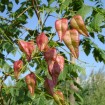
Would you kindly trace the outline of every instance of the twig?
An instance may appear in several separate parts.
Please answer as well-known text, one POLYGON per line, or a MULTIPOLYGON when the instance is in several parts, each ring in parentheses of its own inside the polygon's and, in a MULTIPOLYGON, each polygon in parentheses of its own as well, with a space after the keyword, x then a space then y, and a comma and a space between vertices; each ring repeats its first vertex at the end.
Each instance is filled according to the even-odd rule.
MULTIPOLYGON (((10 20, 4 17, 0 16, 0 19, 5 20, 9 22, 10 22, 13 24, 15 23, 13 23, 12 22, 16 21, 14 20, 10 20)), ((32 30, 32 29, 26 27, 21 25, 18 26, 21 28, 22 28, 27 31, 32 30)))
POLYGON ((34 6, 29 6, 29 7, 25 9, 22 13, 21 13, 16 17, 18 18, 26 12, 29 8, 33 7, 34 6))
POLYGON ((50 15, 49 16, 50 12, 49 12, 44 21, 42 27, 43 29, 43 25, 44 26, 46 21, 50 15))
POLYGON ((39 11, 38 13, 39 9, 38 5, 37 0, 32 0, 32 5, 34 8, 35 13, 41 26, 42 26, 42 22, 40 17, 40 13, 39 11), (36 6, 36 7, 35 8, 35 6, 36 6))

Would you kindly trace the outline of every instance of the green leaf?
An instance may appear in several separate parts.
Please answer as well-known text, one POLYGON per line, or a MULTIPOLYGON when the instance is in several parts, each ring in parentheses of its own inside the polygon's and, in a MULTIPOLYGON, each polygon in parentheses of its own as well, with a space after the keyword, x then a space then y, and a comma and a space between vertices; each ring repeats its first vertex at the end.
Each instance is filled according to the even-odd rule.
POLYGON ((50 39, 49 46, 53 47, 57 47, 58 45, 55 41, 51 40, 50 39))
POLYGON ((11 67, 7 62, 0 58, 0 69, 1 67, 3 71, 10 72, 12 71, 12 68, 11 67))
POLYGON ((48 4, 49 5, 50 5, 56 0, 47 0, 48 4))
POLYGON ((1 3, 6 4, 8 4, 9 0, 1 0, 1 3))
POLYGON ((83 104, 83 98, 77 93, 75 93, 75 95, 83 104))
POLYGON ((45 7, 45 9, 47 13, 51 12, 55 12, 57 9, 58 8, 52 7, 45 7))
POLYGON ((85 0, 78 0, 80 1, 76 0, 72 0, 73 7, 73 11, 78 11, 83 5, 83 1, 85 0))
POLYGON ((79 66, 75 64, 70 64, 69 67, 69 71, 71 72, 75 72, 73 73, 77 72, 75 73, 79 72, 83 74, 87 74, 85 73, 85 69, 84 68, 79 66))
POLYGON ((104 36, 100 34, 99 33, 98 38, 104 45, 105 41, 105 36, 104 36))
POLYGON ((97 62, 100 62, 98 61, 102 62, 102 60, 105 64, 105 51, 104 51, 99 48, 94 48, 93 52, 92 52, 94 57, 97 62))
POLYGON ((88 56, 91 50, 91 46, 89 42, 90 41, 85 41, 83 45, 83 48, 86 55, 88 56))
POLYGON ((61 3, 60 9, 62 10, 60 11, 64 11, 67 7, 68 9, 69 4, 72 3, 72 0, 62 0, 58 2, 61 3))
POLYGON ((5 5, 1 3, 0 4, 0 11, 3 12, 4 12, 5 8, 5 5))
POLYGON ((52 27, 48 26, 50 27, 45 27, 41 30, 44 31, 51 31, 52 27))
POLYGON ((83 19, 88 15, 86 14, 88 14, 92 11, 92 7, 91 6, 83 5, 81 9, 78 10, 76 14, 77 14, 81 15, 83 19))
POLYGON ((19 2, 19 0, 15 0, 16 4, 20 3, 19 2))
POLYGON ((13 7, 13 3, 11 2, 9 2, 7 6, 9 12, 10 11, 11 11, 13 7))
POLYGON ((65 80, 68 73, 68 66, 66 65, 65 64, 64 69, 60 74, 58 80, 65 80))
POLYGON ((37 98, 36 98, 34 102, 35 102, 34 105, 45 105, 45 100, 46 100, 44 95, 41 95, 37 98))
POLYGON ((0 58, 3 59, 4 59, 4 54, 0 53, 0 58))
POLYGON ((31 18, 33 17, 34 13, 32 8, 31 8, 27 10, 28 14, 31 18))
POLYGON ((90 25, 94 30, 94 31, 99 32, 97 31, 101 31, 100 26, 101 26, 103 21, 104 21, 104 16, 99 13, 97 13, 94 18, 90 25))
POLYGON ((52 100, 48 100, 46 101, 46 105, 57 105, 53 99, 52 100))
POLYGON ((8 42, 5 42, 3 45, 3 49, 7 51, 7 53, 9 53, 14 50, 14 49, 13 45, 8 42))

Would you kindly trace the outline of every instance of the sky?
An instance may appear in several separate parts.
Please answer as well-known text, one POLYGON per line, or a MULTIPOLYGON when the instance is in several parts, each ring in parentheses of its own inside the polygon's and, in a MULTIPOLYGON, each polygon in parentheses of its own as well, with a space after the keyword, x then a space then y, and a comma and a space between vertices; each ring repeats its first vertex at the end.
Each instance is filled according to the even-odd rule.
MULTIPOLYGON (((86 55, 81 47, 81 45, 79 49, 80 49, 79 56, 80 54, 79 59, 78 61, 77 59, 77 64, 85 68, 86 70, 86 75, 88 76, 91 72, 92 70, 96 71, 100 69, 104 64, 102 63, 97 63, 94 59, 92 55, 93 54, 89 54, 89 56, 86 56, 86 55), (84 61, 88 63, 87 64, 83 63, 84 61)), ((29 19, 28 22, 28 24, 26 24, 26 27, 33 29, 35 29, 37 25, 36 20, 37 22, 37 17, 33 16, 35 17, 29 19)), ((52 17, 48 18, 48 20, 46 24, 46 26, 53 26, 54 27, 55 25, 56 18, 52 17)), ((93 41, 103 49, 105 49, 105 46, 101 43, 97 40, 99 39, 96 39, 93 41)), ((16 56, 14 56, 10 54, 9 53, 8 57, 12 57, 14 60, 18 60, 20 57, 20 56, 17 52, 16 56)), ((92 6, 95 4, 93 2, 89 2, 89 0, 85 0, 85 4, 92 6)), ((14 6, 16 7, 12 10, 14 11, 20 7, 18 6, 14 6)), ((105 1, 103 0, 102 1, 105 9, 105 1)), ((22 36, 23 39, 27 33, 24 33, 22 36)), ((58 36, 57 35, 54 39, 54 40, 58 40, 58 36)), ((0 12, 0 15, 6 17, 6 14, 1 14, 0 12)), ((53 27, 52 31, 55 32, 55 27, 54 29, 53 27)), ((103 35, 105 32, 105 30, 103 30, 103 35)), ((44 3, 46 0, 43 0, 44 3)), ((9 64, 11 63, 9 62, 8 62, 9 64)), ((66 49, 69 51, 67 48, 66 49)), ((42 16, 43 18, 43 15, 42 16)), ((8 80, 9 82, 9 79, 8 80)))

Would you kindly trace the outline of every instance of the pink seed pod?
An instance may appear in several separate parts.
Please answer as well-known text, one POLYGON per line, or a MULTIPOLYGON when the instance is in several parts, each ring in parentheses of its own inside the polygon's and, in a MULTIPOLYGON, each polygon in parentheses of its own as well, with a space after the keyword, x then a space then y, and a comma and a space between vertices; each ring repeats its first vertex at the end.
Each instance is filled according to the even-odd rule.
POLYGON ((80 40, 79 36, 80 38, 78 31, 75 29, 70 29, 72 30, 68 30, 63 38, 63 40, 65 44, 69 49, 75 58, 78 58, 79 54, 79 44, 80 40))
POLYGON ((60 55, 57 55, 56 60, 54 61, 48 61, 48 69, 49 73, 51 76, 54 83, 55 86, 57 83, 58 77, 61 71, 62 72, 64 68, 64 57, 60 55))
POLYGON ((32 58, 32 55, 35 50, 36 50, 36 46, 35 46, 33 41, 29 41, 31 42, 27 42, 28 50, 29 52, 29 56, 27 53, 27 58, 29 62, 32 58))
POLYGON ((32 72, 26 76, 25 79, 26 83, 31 94, 32 95, 34 95, 35 88, 36 86, 36 77, 34 73, 32 72))
POLYGON ((82 16, 78 15, 76 15, 72 17, 70 21, 70 24, 73 29, 75 29, 81 34, 87 37, 89 36, 85 25, 84 23, 84 19, 83 21, 82 16))
POLYGON ((44 84, 44 86, 48 93, 53 96, 54 90, 53 91, 54 87, 53 81, 47 78, 46 77, 44 84))
POLYGON ((56 94, 58 96, 61 103, 64 103, 64 96, 62 92, 58 90, 53 93, 56 94))
POLYGON ((63 19, 56 20, 55 24, 55 28, 58 34, 60 42, 61 40, 62 42, 63 36, 64 36, 66 31, 67 31, 68 27, 68 20, 65 18, 61 18, 63 19))
POLYGON ((17 60, 19 61, 15 61, 13 66, 14 70, 14 75, 17 80, 19 76, 19 73, 21 70, 23 66, 23 61, 21 60, 17 60))
POLYGON ((20 50, 26 54, 27 55, 29 55, 29 50, 28 49, 27 42, 23 40, 19 40, 18 43, 20 50))
POLYGON ((36 41, 38 47, 40 51, 44 51, 46 49, 48 42, 48 37, 43 33, 41 33, 41 34, 37 36, 36 41))
POLYGON ((34 51, 36 49, 33 41, 28 42, 21 40, 18 41, 18 42, 20 50, 26 54, 27 58, 27 59, 29 62, 32 58, 32 54, 34 51))
POLYGON ((46 49, 48 50, 44 52, 44 57, 46 61, 51 60, 55 60, 57 55, 57 51, 56 48, 48 48, 50 49, 46 49))

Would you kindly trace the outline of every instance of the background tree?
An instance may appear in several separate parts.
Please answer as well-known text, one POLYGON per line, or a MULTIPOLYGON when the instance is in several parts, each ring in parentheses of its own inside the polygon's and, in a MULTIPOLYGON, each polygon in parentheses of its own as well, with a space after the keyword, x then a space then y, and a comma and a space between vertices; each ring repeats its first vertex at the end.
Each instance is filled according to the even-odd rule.
MULTIPOLYGON (((70 88, 70 83, 74 83, 77 87, 81 89, 81 86, 77 84, 73 78, 77 78, 78 76, 78 72, 83 74, 84 70, 84 69, 79 66, 71 63, 73 62, 69 60, 68 55, 70 55, 70 52, 64 47, 64 43, 62 43, 56 40, 55 35, 56 37, 56 33, 57 32, 53 31, 55 27, 51 25, 49 27, 48 23, 52 21, 52 17, 56 20, 60 18, 66 18, 69 20, 75 15, 80 14, 85 21, 86 27, 88 30, 90 38, 82 37, 81 38, 80 45, 81 45, 83 49, 87 56, 91 51, 94 57, 97 62, 104 62, 105 64, 105 50, 102 49, 94 43, 94 38, 98 38, 104 45, 105 41, 105 36, 101 34, 103 29, 105 28, 105 19, 104 14, 105 16, 104 10, 100 1, 101 0, 90 0, 96 3, 94 7, 84 4, 84 0, 29 0, 25 0, 21 1, 17 0, 0 0, 0 9, 1 13, 0 20, 0 75, 1 73, 0 80, 0 104, 3 105, 46 105, 50 104, 52 105, 56 105, 57 100, 47 93, 44 87, 44 81, 45 77, 47 77, 51 78, 48 72, 46 63, 42 53, 38 50, 33 56, 34 56, 30 62, 27 62, 27 59, 24 53, 21 52, 19 48, 18 41, 20 41, 20 39, 27 41, 32 41, 36 44, 36 39, 39 34, 43 32, 46 33, 46 34, 49 39, 48 45, 51 47, 55 47, 59 53, 65 57, 65 66, 63 72, 60 74, 56 88, 53 90, 59 90, 63 92, 65 98, 64 99, 65 104, 70 104, 70 94, 74 94, 72 95, 75 96, 75 100, 76 104, 82 104, 83 100, 79 94, 70 88), (32 97, 28 91, 27 84, 26 86, 25 79, 26 73, 30 73, 28 72, 32 71, 35 73, 37 81, 37 85, 35 91, 35 95, 32 97), (23 61, 24 65, 21 70, 21 74, 25 74, 22 76, 17 80, 15 79, 13 67, 14 62, 19 59, 23 61), (34 28, 28 28, 27 26, 27 22, 29 25, 31 18, 35 18, 36 24, 34 28), (5 84, 5 80, 9 78, 10 76, 13 82, 13 85, 9 85, 5 84)), ((69 23, 69 28, 71 28, 70 24, 69 23)), ((79 60, 78 58, 77 61, 79 60)))
POLYGON ((105 95, 104 92, 105 86, 105 82, 104 84, 105 80, 105 76, 104 67, 102 68, 97 72, 95 73, 96 72, 92 72, 88 79, 86 80, 87 81, 83 80, 83 89, 82 93, 83 97, 84 100, 88 100, 83 102, 85 103, 82 105, 87 105, 91 104, 92 105, 96 105, 101 104, 99 105, 104 105, 105 99, 104 100, 105 95))

